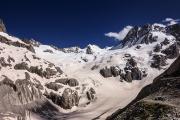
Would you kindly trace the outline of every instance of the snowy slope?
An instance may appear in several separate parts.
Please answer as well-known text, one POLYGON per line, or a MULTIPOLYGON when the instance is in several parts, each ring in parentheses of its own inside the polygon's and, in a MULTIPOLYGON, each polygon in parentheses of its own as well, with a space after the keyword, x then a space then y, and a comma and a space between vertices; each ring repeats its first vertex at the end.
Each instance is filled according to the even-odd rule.
MULTIPOLYGON (((66 52, 55 48, 48 45, 44 45, 34 46, 35 53, 29 51, 25 48, 15 46, 2 43, 0 45, 1 52, 0 55, 5 59, 5 63, 9 63, 10 65, 5 67, 1 67, 0 77, 0 81, 4 79, 3 75, 4 76, 8 76, 9 79, 14 80, 14 82, 18 79, 24 79, 26 71, 30 76, 30 81, 36 85, 40 83, 43 87, 41 91, 43 94, 47 92, 49 93, 52 92, 62 96, 64 89, 69 88, 78 92, 79 100, 78 106, 75 106, 70 109, 64 109, 57 105, 55 105, 59 110, 55 117, 61 119, 62 117, 68 120, 89 120, 98 117, 103 120, 108 116, 118 109, 124 107, 133 100, 142 88, 148 84, 152 83, 153 79, 155 78, 168 68, 173 62, 176 58, 171 59, 167 58, 166 64, 159 69, 151 67, 153 60, 153 55, 165 55, 161 52, 154 52, 154 47, 161 43, 166 39, 170 40, 168 44, 162 46, 161 51, 168 49, 172 45, 176 44, 176 38, 173 36, 164 32, 165 31, 158 28, 165 28, 166 26, 159 24, 152 24, 150 34, 157 40, 147 44, 143 42, 143 36, 139 37, 136 36, 136 42, 132 41, 127 41, 123 46, 121 45, 112 50, 108 49, 102 49, 95 45, 87 45, 90 46, 83 49, 78 48, 78 52, 72 52, 77 50, 72 47, 71 52, 66 52), (145 70, 148 75, 141 80, 133 80, 131 83, 127 82, 118 76, 116 77, 108 77, 106 78, 101 75, 99 71, 103 68, 113 66, 118 66, 119 69, 123 70, 127 65, 128 57, 124 56, 130 54, 133 59, 137 62, 137 67, 141 70, 145 70), (28 67, 33 66, 37 66, 45 72, 47 67, 57 72, 56 67, 60 67, 63 73, 57 73, 49 77, 43 77, 37 74, 27 70, 20 70, 14 69, 15 65, 26 61, 28 67), (76 87, 72 87, 67 85, 59 84, 64 87, 55 91, 51 89, 47 88, 46 84, 62 78, 73 78, 77 79, 79 83, 76 87), (91 87, 96 91, 95 99, 89 101, 86 94, 91 87), (9 57, 13 58, 15 62, 8 62, 9 57), (87 55, 87 49, 90 49, 92 53, 87 55), (97 66, 96 69, 91 69, 95 66, 97 66), (136 47, 140 44, 140 48, 136 47)), ((5 33, 0 32, 0 36, 2 36, 14 42, 19 42, 28 45, 28 44, 17 38, 9 35, 5 33)), ((32 113, 32 119, 36 119, 34 117, 41 117, 36 114, 32 113)), ((48 100, 51 102, 51 99, 48 100)), ((64 50, 68 51, 67 49, 64 50)))

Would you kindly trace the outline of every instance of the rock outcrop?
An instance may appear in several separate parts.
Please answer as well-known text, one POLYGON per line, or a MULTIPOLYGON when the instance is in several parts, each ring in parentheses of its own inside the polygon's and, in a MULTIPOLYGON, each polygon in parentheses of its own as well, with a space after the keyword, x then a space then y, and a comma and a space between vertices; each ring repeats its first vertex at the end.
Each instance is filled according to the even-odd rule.
POLYGON ((6 32, 4 33, 8 32, 6 30, 6 28, 2 20, 0 18, 0 32, 6 32))
POLYGON ((59 94, 52 92, 43 94, 49 99, 53 101, 52 102, 56 104, 65 109, 70 109, 75 106, 78 106, 79 102, 79 97, 78 92, 69 88, 66 88, 63 92, 62 96, 58 95, 59 94))

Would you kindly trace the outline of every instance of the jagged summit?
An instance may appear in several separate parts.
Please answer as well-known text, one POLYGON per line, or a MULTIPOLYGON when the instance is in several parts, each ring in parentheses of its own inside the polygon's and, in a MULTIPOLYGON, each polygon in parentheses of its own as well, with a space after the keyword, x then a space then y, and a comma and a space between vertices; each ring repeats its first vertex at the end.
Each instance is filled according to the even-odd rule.
POLYGON ((5 24, 4 24, 2 19, 0 19, 0 32, 6 32, 6 29, 5 24))
POLYGON ((174 26, 178 27, 175 29, 178 29, 179 24, 167 25, 168 26, 161 24, 156 23, 154 24, 148 24, 141 26, 135 26, 128 32, 126 36, 119 45, 112 48, 113 49, 117 49, 125 47, 130 47, 135 45, 144 44, 150 44, 157 41, 159 37, 166 36, 167 38, 167 39, 172 35, 173 35, 171 30, 169 29, 174 26))

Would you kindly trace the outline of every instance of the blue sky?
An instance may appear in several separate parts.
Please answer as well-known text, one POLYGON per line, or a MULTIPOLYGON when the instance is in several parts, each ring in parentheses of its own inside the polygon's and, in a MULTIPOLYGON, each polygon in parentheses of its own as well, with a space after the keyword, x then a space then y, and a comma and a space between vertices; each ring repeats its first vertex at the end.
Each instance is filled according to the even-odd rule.
POLYGON ((180 0, 12 0, 7 0, 5 1, 1 1, 0 16, 4 21, 7 27, 8 33, 17 36, 21 38, 33 38, 45 44, 51 44, 55 45, 59 47, 64 47, 77 46, 84 47, 89 44, 96 44, 101 47, 110 46, 118 44, 118 41, 113 40, 113 38, 106 37, 104 34, 110 32, 119 32, 124 27, 128 25, 142 25, 148 23, 160 22, 164 19, 168 17, 176 19, 180 17, 180 0))

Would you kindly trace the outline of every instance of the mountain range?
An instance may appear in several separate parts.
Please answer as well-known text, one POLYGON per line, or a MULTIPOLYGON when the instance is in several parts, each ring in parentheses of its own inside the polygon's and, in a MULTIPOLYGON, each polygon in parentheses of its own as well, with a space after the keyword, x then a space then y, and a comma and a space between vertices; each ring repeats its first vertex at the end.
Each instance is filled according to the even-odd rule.
POLYGON ((9 34, 2 20, 0 20, 0 106, 0 119, 3 120, 85 120, 169 120, 176 120, 180 119, 180 59, 179 55, 180 45, 180 24, 176 22, 169 24, 157 23, 131 27, 121 42, 117 46, 102 48, 90 44, 84 48, 75 47, 65 48, 61 48, 51 45, 45 45, 33 39, 21 39, 9 34))

